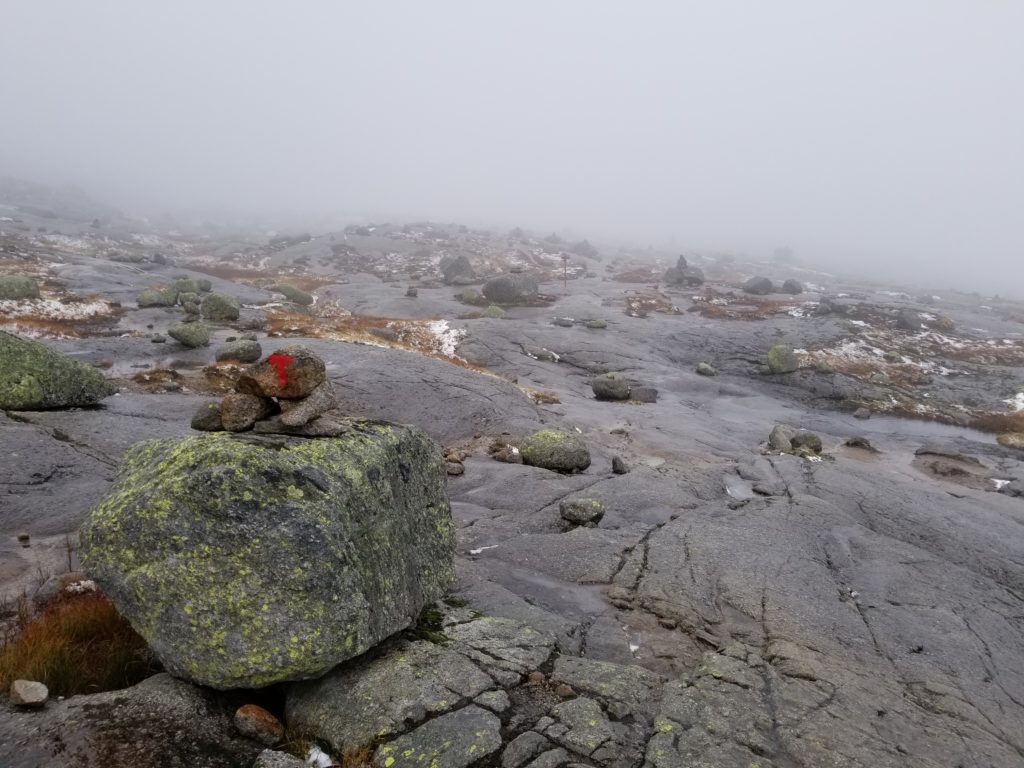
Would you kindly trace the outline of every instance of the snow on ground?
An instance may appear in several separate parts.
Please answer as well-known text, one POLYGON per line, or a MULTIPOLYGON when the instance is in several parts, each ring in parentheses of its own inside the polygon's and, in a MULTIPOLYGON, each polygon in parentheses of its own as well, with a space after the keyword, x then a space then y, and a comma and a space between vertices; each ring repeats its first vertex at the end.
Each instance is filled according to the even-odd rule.
POLYGON ((98 316, 111 314, 111 307, 106 301, 73 302, 65 303, 55 299, 36 299, 34 300, 0 300, 0 322, 6 319, 30 318, 53 320, 71 320, 92 318, 98 316))
POLYGON ((1014 397, 1003 401, 1014 411, 1024 411, 1024 392, 1018 392, 1014 397))

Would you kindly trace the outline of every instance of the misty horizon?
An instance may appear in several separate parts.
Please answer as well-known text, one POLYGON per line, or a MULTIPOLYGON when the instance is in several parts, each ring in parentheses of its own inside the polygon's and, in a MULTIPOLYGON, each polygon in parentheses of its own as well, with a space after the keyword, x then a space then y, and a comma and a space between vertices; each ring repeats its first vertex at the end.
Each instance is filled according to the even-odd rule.
POLYGON ((425 219, 569 234, 609 243, 742 253, 766 259, 778 246, 790 246, 804 262, 853 273, 1009 294, 1024 293, 1019 267, 1024 241, 1018 212, 1024 199, 1023 107, 1024 53, 1017 43, 1024 6, 918 2, 848 8, 796 2, 764 6, 651 3, 625 12, 610 3, 518 4, 514 7, 397 3, 358 8, 315 2, 296 8, 187 3, 158 11, 122 1, 96 5, 13 3, 6 9, 0 135, 0 173, 50 184, 73 184, 133 215, 188 211, 230 211, 297 221, 369 218, 402 221, 425 219))

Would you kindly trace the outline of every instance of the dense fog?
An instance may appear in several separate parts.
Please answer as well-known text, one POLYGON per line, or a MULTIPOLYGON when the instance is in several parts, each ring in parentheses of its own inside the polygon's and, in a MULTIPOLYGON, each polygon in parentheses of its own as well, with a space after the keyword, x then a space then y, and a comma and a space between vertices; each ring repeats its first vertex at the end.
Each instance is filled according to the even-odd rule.
POLYGON ((606 242, 765 254, 784 244, 808 261, 901 279, 920 274, 969 289, 1023 293, 1024 115, 1024 4, 920 1, 894 3, 596 2, 163 3, 6 1, 0 9, 0 174, 77 185, 133 214, 188 210, 261 212, 270 216, 438 220, 555 230, 606 242))

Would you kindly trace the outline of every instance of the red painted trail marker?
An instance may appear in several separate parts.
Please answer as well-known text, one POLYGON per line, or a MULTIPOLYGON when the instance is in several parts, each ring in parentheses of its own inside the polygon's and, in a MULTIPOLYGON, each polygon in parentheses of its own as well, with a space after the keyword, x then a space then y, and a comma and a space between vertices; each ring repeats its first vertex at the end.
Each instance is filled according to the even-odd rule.
POLYGON ((267 362, 276 369, 278 376, 279 384, 282 388, 287 386, 287 379, 286 368, 294 362, 294 358, 288 355, 278 353, 274 353, 268 357, 267 362))

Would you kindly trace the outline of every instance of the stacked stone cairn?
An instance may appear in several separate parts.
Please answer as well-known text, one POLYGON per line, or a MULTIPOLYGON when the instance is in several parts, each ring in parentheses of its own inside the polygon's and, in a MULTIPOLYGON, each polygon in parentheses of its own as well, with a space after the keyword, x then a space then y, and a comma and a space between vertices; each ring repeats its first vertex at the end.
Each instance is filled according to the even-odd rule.
POLYGON ((209 403, 202 406, 192 420, 192 427, 197 430, 240 432, 251 430, 266 434, 286 434, 310 436, 334 436, 347 430, 341 421, 328 413, 338 405, 331 382, 327 379, 325 362, 303 346, 292 346, 280 349, 245 369, 235 383, 233 392, 226 395, 220 403, 209 403))

